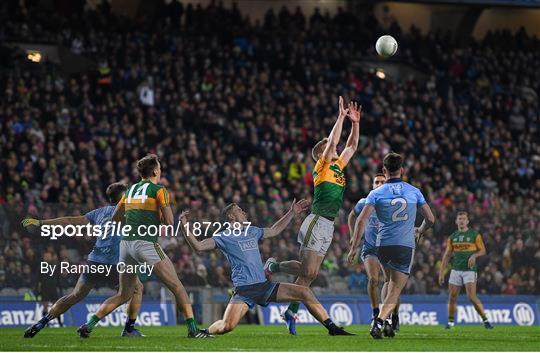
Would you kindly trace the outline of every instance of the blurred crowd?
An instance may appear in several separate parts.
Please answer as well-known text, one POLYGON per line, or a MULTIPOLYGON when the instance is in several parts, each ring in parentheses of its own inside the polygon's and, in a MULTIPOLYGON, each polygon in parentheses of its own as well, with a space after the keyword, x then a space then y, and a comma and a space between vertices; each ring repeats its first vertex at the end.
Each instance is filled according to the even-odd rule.
MULTIPOLYGON (((479 260, 479 294, 538 294, 540 290, 540 126, 538 94, 540 90, 540 42, 523 32, 490 32, 483 41, 453 41, 448 33, 422 33, 414 27, 402 30, 395 22, 385 29, 370 13, 358 16, 340 9, 334 17, 320 11, 305 15, 300 8, 268 12, 263 21, 251 21, 235 7, 225 8, 217 2, 205 8, 176 2, 161 6, 153 16, 137 21, 115 16, 105 4, 94 10, 79 8, 51 13, 32 7, 33 2, 8 1, 0 5, 0 40, 37 41, 63 45, 73 54, 94 63, 84 73, 66 74, 61 66, 46 62, 37 64, 15 58, 1 72, 0 123, 0 186, 0 288, 32 288, 37 284, 40 260, 82 262, 92 247, 93 238, 77 237, 52 241, 26 232, 19 223, 27 215, 44 218, 81 214, 106 203, 104 192, 110 182, 138 180, 134 162, 148 153, 158 153, 163 164, 162 182, 170 191, 176 216, 183 209, 191 209, 191 220, 214 220, 227 203, 236 202, 246 209, 253 225, 268 226, 287 210, 293 198, 311 198, 313 162, 309 154, 315 142, 328 135, 335 120, 339 94, 362 105, 361 139, 357 154, 347 168, 345 202, 336 223, 334 240, 315 285, 336 293, 335 283, 346 283, 339 291, 365 292, 366 278, 362 264, 347 266, 346 258, 349 236, 346 219, 355 202, 369 192, 372 176, 381 169, 383 155, 391 150, 405 155, 407 180, 421 189, 436 213, 437 223, 419 245, 406 294, 437 294, 447 290, 436 283, 446 237, 455 230, 454 218, 458 209, 470 212, 471 226, 483 235, 488 254, 479 260), (401 48, 395 61, 418 69, 426 78, 382 79, 361 65, 364 58, 375 59, 373 43, 385 31, 397 37, 401 48)), ((202 256, 194 254, 182 238, 162 238, 162 245, 186 285, 230 288, 229 268, 219 251, 202 256)), ((261 243, 263 258, 273 256, 281 260, 297 258, 296 233, 303 219, 296 219, 279 239, 261 243)), ((57 278, 60 288, 73 287, 76 277, 57 278)), ((343 142, 351 125, 344 125, 343 142)))

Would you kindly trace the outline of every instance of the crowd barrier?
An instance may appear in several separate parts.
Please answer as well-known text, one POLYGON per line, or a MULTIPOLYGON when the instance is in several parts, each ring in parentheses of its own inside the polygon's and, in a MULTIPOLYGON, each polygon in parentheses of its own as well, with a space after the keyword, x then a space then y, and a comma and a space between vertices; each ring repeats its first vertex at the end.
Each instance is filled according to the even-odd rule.
MULTIPOLYGON (((495 325, 513 325, 528 326, 540 324, 539 297, 531 296, 481 296, 488 319, 495 325)), ((406 295, 401 297, 401 304, 399 309, 400 323, 406 325, 437 325, 446 324, 448 319, 447 310, 447 296, 406 295)), ((346 326, 353 324, 370 324, 372 315, 372 309, 367 296, 323 296, 319 299, 333 320, 340 325, 346 326)), ((467 301, 466 297, 461 297, 458 303, 455 319, 456 325, 469 325, 482 323, 482 319, 477 313, 472 305, 467 301)), ((260 315, 264 324, 283 324, 280 315, 287 306, 282 304, 272 304, 260 310, 260 315)), ((310 315, 306 308, 302 306, 299 312, 298 324, 317 324, 316 320, 310 315)))
MULTIPOLYGON (((15 327, 30 326, 42 317, 43 307, 40 302, 30 301, 23 301, 17 298, 10 298, 0 297, 0 328, 5 327, 15 327)), ((175 306, 169 302, 161 303, 157 301, 143 301, 137 320, 137 324, 141 326, 153 326, 176 325, 177 321, 175 306)), ((76 304, 60 317, 64 326, 79 326, 87 321, 97 310, 101 302, 97 297, 92 298, 88 298, 84 301, 76 304)), ((123 326, 127 317, 126 312, 126 305, 122 305, 106 317, 99 322, 98 326, 123 326)), ((58 327, 60 324, 58 320, 53 320, 48 324, 52 327, 58 327)))
MULTIPOLYGON (((540 325, 540 296, 481 296, 489 320, 495 325, 518 325, 523 326, 540 325)), ((441 325, 447 322, 447 296, 413 295, 406 295, 401 297, 400 322, 405 325, 441 325)), ((367 295, 327 295, 318 297, 333 320, 340 325, 370 324, 372 311, 367 295)), ((31 325, 41 317, 43 309, 39 302, 25 301, 19 297, 0 297, 0 327, 18 327, 31 325)), ((169 299, 160 301, 144 300, 138 318, 138 325, 145 326, 177 325, 177 315, 173 301, 169 299)), ((206 324, 220 317, 229 298, 225 293, 214 294, 212 289, 190 290, 197 317, 202 318, 206 324)), ((67 326, 78 326, 86 321, 98 308, 104 297, 89 296, 82 302, 75 305, 62 316, 63 324, 67 326)), ((459 299, 455 320, 457 325, 481 324, 481 319, 464 295, 459 299)), ((259 307, 257 312, 260 324, 271 325, 282 324, 281 314, 287 306, 286 304, 271 304, 266 307, 259 307)), ((123 326, 126 317, 124 304, 100 322, 100 326, 123 326)), ((305 307, 301 306, 298 314, 299 324, 317 324, 316 320, 310 315, 305 307)), ((59 326, 58 320, 53 320, 50 326, 59 326)))

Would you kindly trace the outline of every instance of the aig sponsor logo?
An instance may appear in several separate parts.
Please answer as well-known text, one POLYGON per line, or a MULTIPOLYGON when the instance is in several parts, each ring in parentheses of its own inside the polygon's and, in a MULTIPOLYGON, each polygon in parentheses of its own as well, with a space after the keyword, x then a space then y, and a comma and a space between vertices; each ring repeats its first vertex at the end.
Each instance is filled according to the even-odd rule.
POLYGON ((353 313, 348 304, 338 302, 331 305, 329 312, 329 314, 333 321, 340 325, 347 326, 353 324, 353 313))
POLYGON ((523 326, 532 326, 535 321, 535 315, 534 311, 530 305, 526 303, 521 302, 516 304, 513 309, 513 314, 514 320, 518 325, 523 326))
POLYGON ((250 240, 239 241, 238 244, 241 250, 245 252, 246 251, 248 251, 258 249, 258 244, 256 240, 254 239, 248 239, 250 240))

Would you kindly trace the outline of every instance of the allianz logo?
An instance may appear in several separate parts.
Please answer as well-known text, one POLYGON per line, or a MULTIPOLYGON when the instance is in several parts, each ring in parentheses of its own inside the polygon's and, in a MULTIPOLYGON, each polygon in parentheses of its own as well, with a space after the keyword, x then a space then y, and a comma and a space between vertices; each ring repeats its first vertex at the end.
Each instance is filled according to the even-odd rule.
MULTIPOLYGON (((530 326, 534 324, 535 320, 535 313, 533 309, 529 304, 521 302, 514 305, 512 309, 507 308, 503 309, 485 309, 486 315, 489 321, 495 324, 516 324, 522 326, 530 326)), ((458 305, 456 319, 458 323, 480 323, 483 321, 472 305, 458 305)))
MULTIPOLYGON (((27 326, 33 324, 41 318, 43 310, 43 306, 36 303, 33 309, 28 309, 12 310, 14 309, 2 310, 0 312, 0 327, 5 326, 27 326)), ((49 324, 49 326, 54 327, 59 327, 59 323, 58 320, 52 320, 49 324)), ((64 316, 62 313, 61 318, 64 322, 64 316)))
MULTIPOLYGON (((347 326, 353 324, 354 316, 350 305, 340 302, 336 302, 331 305, 328 311, 331 319, 337 324, 343 326, 347 326)), ((287 305, 272 305, 268 306, 269 312, 268 324, 279 324, 284 323, 281 314, 287 309, 287 305)), ((318 321, 309 313, 307 309, 300 309, 297 314, 298 317, 297 324, 318 324, 318 321)))

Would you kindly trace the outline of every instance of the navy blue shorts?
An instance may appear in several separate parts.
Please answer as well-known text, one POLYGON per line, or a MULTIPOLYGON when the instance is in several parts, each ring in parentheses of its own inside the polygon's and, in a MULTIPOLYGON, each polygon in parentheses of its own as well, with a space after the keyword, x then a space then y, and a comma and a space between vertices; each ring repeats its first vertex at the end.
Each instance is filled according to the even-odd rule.
POLYGON ((414 249, 409 247, 397 245, 392 245, 388 246, 379 246, 378 251, 379 260, 383 266, 406 274, 410 274, 414 257, 414 249))
POLYGON ((267 281, 250 285, 241 286, 235 287, 233 296, 230 301, 231 303, 238 302, 242 302, 246 303, 249 307, 251 309, 255 307, 255 305, 267 306, 271 302, 275 302, 276 300, 277 291, 279 287, 279 283, 273 282, 267 280, 267 281))
POLYGON ((374 257, 378 259, 378 247, 374 246, 369 243, 364 241, 360 254, 360 259, 361 259, 363 263, 369 257, 374 257))
MULTIPOLYGON (((84 284, 89 285, 95 288, 98 287, 108 287, 113 289, 118 288, 119 284, 119 274, 117 270, 117 265, 111 265, 112 267, 109 276, 106 275, 106 273, 86 273, 81 274, 81 278, 84 284)), ((92 265, 105 265, 100 263, 92 261, 87 261, 87 264, 92 265)))

